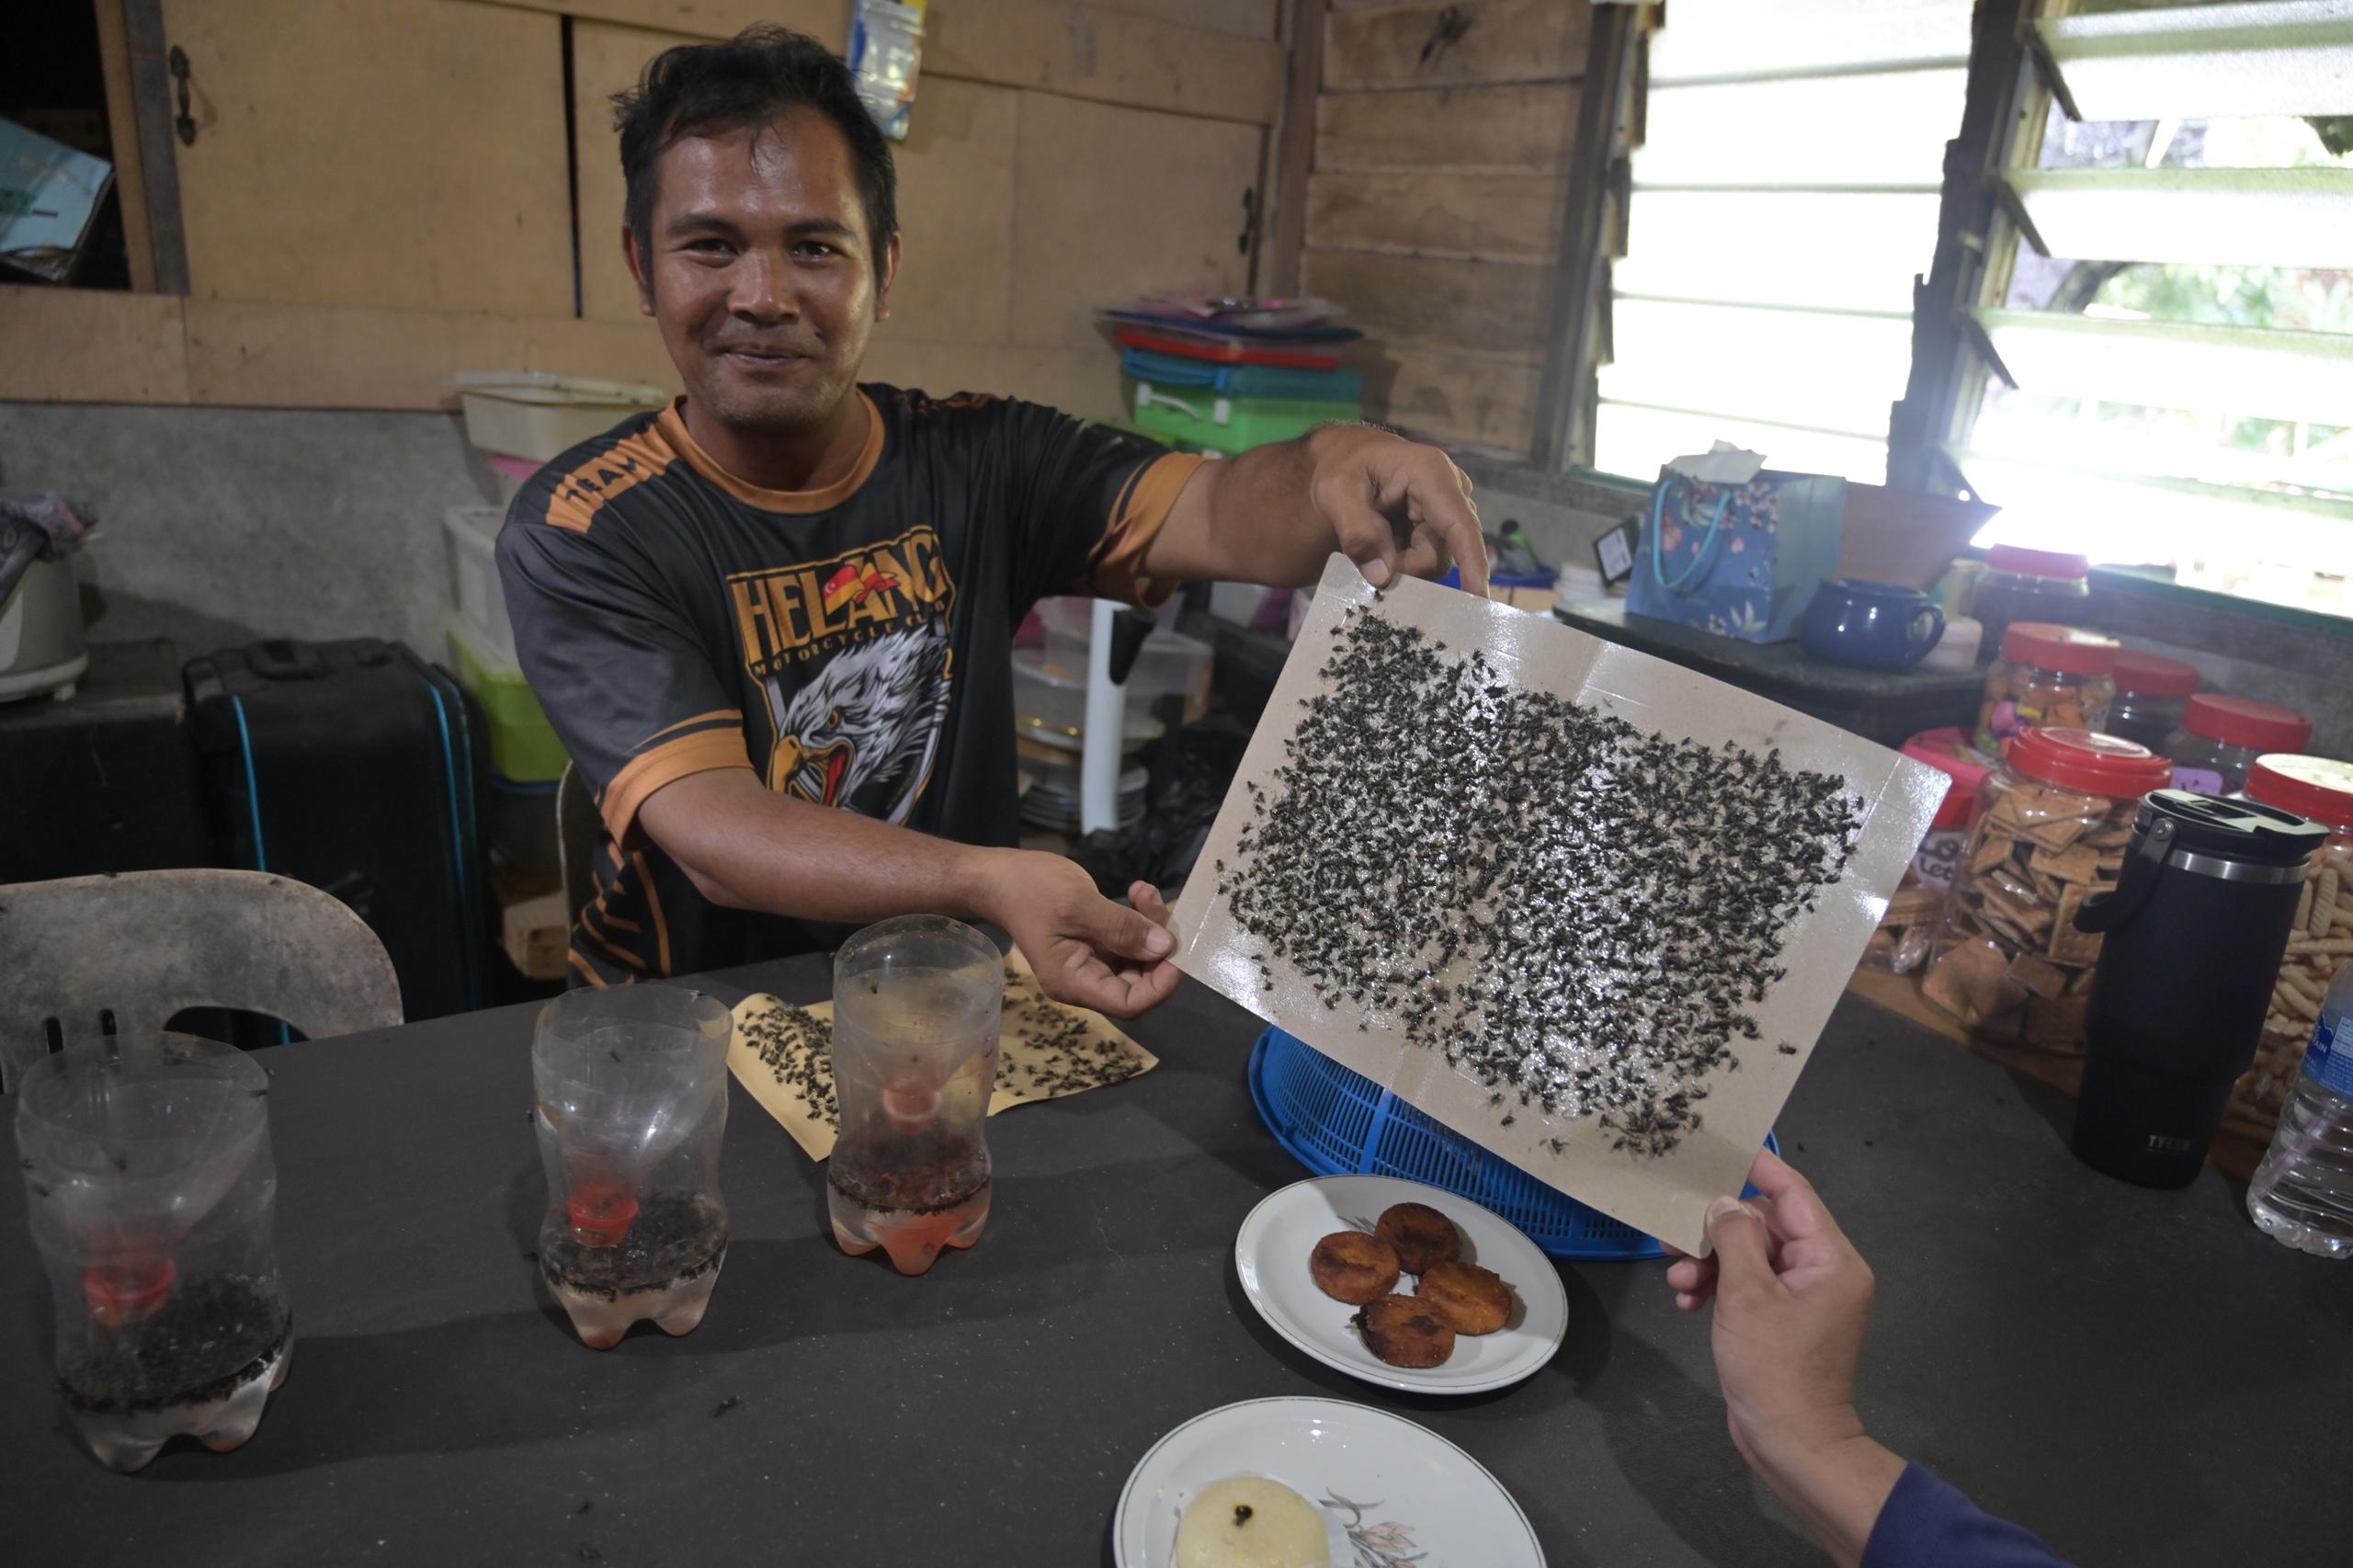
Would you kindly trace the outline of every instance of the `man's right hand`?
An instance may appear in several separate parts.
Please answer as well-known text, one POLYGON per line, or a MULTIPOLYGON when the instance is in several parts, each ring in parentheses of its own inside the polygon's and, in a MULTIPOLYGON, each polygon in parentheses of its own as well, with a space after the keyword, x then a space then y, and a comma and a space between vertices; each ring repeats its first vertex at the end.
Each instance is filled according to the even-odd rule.
POLYGON ((1679 1258, 1667 1271, 1679 1307, 1697 1311, 1713 1296, 1712 1346, 1733 1439, 1745 1459, 1842 1564, 1858 1563, 1879 1512, 1904 1470, 1904 1461, 1867 1437, 1854 1403, 1857 1369, 1875 1292, 1871 1272, 1804 1178, 1769 1152, 1760 1152, 1749 1177, 1760 1196, 1745 1201, 1720 1198, 1707 1217, 1712 1258, 1679 1258))
POLYGON ((1047 996, 1122 1018, 1132 1017, 1168 998, 1181 977, 1166 959, 1174 948, 1165 904, 1152 886, 1139 881, 1130 890, 1133 909, 1103 897, 1087 873, 1068 858, 1036 851, 997 850, 984 853, 972 897, 974 913, 1006 931, 1028 958, 1047 996))

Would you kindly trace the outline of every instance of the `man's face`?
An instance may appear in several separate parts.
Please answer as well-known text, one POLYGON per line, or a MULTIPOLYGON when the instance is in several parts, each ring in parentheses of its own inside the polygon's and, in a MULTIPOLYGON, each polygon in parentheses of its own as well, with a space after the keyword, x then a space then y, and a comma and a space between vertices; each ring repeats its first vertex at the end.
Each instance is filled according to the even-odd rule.
POLYGON ((692 403, 703 414, 736 430, 786 433, 821 426, 852 392, 872 324, 887 314, 887 294, 898 255, 894 237, 878 256, 869 239, 850 147, 822 113, 790 111, 767 125, 676 140, 661 156, 648 250, 642 254, 634 234, 623 235, 644 312, 655 318, 692 403))

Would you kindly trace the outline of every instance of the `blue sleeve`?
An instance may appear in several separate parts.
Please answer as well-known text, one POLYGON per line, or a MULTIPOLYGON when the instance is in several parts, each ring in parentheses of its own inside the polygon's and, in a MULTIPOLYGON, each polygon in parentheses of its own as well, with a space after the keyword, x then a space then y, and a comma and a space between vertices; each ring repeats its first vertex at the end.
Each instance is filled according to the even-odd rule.
POLYGON ((2068 1568, 2063 1560, 2038 1538, 2019 1527, 1986 1515, 1959 1492, 1916 1463, 1909 1464, 1881 1510, 1864 1551, 1861 1568, 2068 1568))

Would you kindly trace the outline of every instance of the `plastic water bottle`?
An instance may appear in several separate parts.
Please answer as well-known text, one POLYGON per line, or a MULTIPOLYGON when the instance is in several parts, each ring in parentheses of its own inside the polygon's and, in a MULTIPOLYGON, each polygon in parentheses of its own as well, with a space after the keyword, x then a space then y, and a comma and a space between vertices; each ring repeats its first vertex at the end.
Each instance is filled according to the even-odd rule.
POLYGON ((2257 1226, 2279 1243, 2320 1256, 2353 1257, 2353 962, 2340 967, 2327 990, 2296 1086, 2282 1110, 2275 1136, 2248 1188, 2247 1207, 2257 1226))

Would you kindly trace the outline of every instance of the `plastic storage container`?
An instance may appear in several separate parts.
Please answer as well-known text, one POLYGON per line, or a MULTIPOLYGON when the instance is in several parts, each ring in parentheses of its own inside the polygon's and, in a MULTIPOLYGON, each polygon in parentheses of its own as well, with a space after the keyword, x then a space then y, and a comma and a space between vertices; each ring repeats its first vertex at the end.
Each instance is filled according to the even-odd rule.
POLYGON ((493 653, 469 623, 453 619, 447 631, 458 682, 481 703, 486 719, 492 767, 500 778, 521 785, 558 781, 569 757, 517 665, 493 653))
POLYGON ((2268 1140, 2298 1082, 2321 1002, 2333 978, 2353 957, 2353 763, 2304 756, 2268 755, 2253 765, 2244 793, 2246 798, 2298 813, 2330 829, 2330 838, 2314 859, 2252 1066, 2234 1085, 2224 1126, 2245 1136, 2268 1140))
POLYGON ((457 374, 469 443, 482 450, 544 463, 576 444, 600 435, 631 415, 660 409, 669 401, 662 387, 535 371, 469 371, 457 374))
POLYGON ((503 523, 504 512, 494 507, 472 506, 448 508, 443 519, 452 605, 459 617, 472 632, 475 645, 494 660, 509 665, 517 663, 515 639, 494 557, 495 539, 503 523))
POLYGON ((1977 749, 1989 759, 1998 755, 2002 744, 2026 727, 2104 730, 2114 695, 2113 671, 2120 646, 2112 638, 2063 626, 2023 621, 2014 623, 2002 634, 2000 657, 1989 670, 1973 739, 1977 749))
POLYGON ((1975 1031, 2067 1054, 2081 1054, 2085 1014, 2101 938, 2075 930, 2073 917, 2085 898, 2116 883, 2141 797, 2168 784, 2168 764, 2139 744, 2087 731, 2028 729, 2013 738, 1981 789, 1979 813, 1955 876, 1923 993, 1975 1031))
POLYGON ((2163 756, 2171 733, 2181 723, 2188 699, 2198 690, 2200 678, 2197 670, 2188 664, 2126 647, 2118 653, 2114 672, 2115 696, 2105 732, 2133 741, 2163 756))
MULTIPOLYGON (((1207 714, 1211 692, 1214 652, 1210 644, 1162 626, 1151 632, 1142 645, 1123 684, 1131 716, 1150 712, 1160 696, 1174 692, 1184 696, 1183 721, 1193 722, 1207 714)), ((1044 665, 1058 676, 1077 678, 1083 689, 1091 653, 1093 599, 1063 596, 1040 602, 1038 612, 1046 636, 1042 650, 1044 665)), ((1083 711, 1072 721, 1074 726, 1083 722, 1083 711)))
POLYGON ((719 1162, 727 1108, 731 1014, 718 1001, 699 992, 652 984, 572 992, 549 1003, 539 1015, 532 1051, 536 1129, 549 1194, 537 1252, 540 1276, 586 1346, 610 1349, 637 1321, 651 1320, 671 1335, 687 1335, 701 1322, 726 1255, 729 1223, 719 1184, 719 1162))
POLYGON ((1158 438, 1233 453, 1297 437, 1327 424, 1353 422, 1362 418, 1361 402, 1354 400, 1305 401, 1289 398, 1240 396, 1197 387, 1158 385, 1145 381, 1133 381, 1130 399, 1137 428, 1158 438))
POLYGON ((2162 753, 2174 763, 2173 787, 2208 795, 2225 795, 2243 789, 2257 758, 2268 753, 2302 753, 2311 740, 2312 721, 2292 710, 2247 699, 2206 692, 2188 699, 2181 724, 2169 734, 2162 753))
POLYGON ((237 1449, 256 1432, 269 1395, 286 1377, 292 1331, 274 1256, 275 1176, 268 1137, 268 1074, 235 1046, 164 1033, 142 1038, 112 1038, 37 1059, 17 1086, 16 1130, 33 1238, 51 1281, 56 1380, 74 1425, 101 1461, 122 1472, 142 1469, 172 1437, 191 1435, 217 1452, 237 1449))
POLYGON ((839 1136, 825 1167, 829 1211, 837 1244, 854 1256, 881 1248, 903 1275, 925 1274, 944 1249, 971 1247, 979 1239, 990 1213, 993 1175, 984 1126, 995 1081, 1005 971, 997 948, 973 928, 947 917, 916 915, 884 921, 855 934, 835 959, 832 1064, 837 1096, 839 1136))
POLYGON ((1994 547, 1987 554, 1984 572, 1976 581, 1969 613, 1984 625, 1981 660, 1998 657, 2003 634, 2010 624, 2020 621, 2067 624, 2080 618, 2089 596, 2089 557, 2080 554, 2049 551, 2006 545, 1994 547))
POLYGON ((1942 920, 1944 905, 1977 813, 1979 791, 1990 769, 1967 759, 1963 736, 1956 727, 1915 734, 1900 748, 1904 754, 1946 772, 1952 780, 1929 828, 1867 946, 1862 962, 1869 966, 1905 974, 1919 968, 1927 957, 1942 920))
POLYGON ((1210 388, 1221 393, 1247 398, 1284 398, 1324 403, 1360 403, 1363 387, 1362 373, 1345 369, 1299 369, 1270 366, 1225 364, 1131 347, 1122 352, 1121 369, 1130 379, 1166 388, 1210 388))

